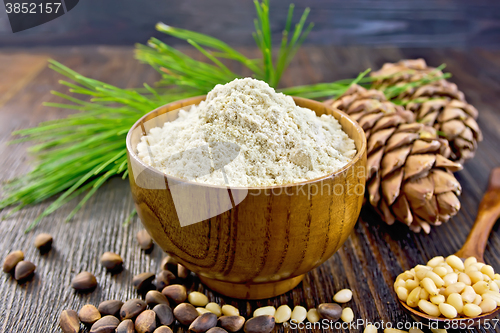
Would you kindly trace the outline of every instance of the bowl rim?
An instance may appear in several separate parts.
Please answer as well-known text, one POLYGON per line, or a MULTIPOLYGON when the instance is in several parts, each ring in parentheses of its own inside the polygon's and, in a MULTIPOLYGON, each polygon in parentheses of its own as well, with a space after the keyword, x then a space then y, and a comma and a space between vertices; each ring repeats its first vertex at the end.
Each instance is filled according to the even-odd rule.
MULTIPOLYGON (((150 111, 137 120, 127 133, 126 142, 126 147, 129 158, 132 158, 144 168, 165 178, 166 177, 175 181, 201 186, 220 189, 243 190, 271 190, 294 186, 302 186, 319 182, 329 178, 333 178, 349 169, 357 163, 365 155, 367 148, 366 134, 359 124, 344 112, 338 109, 332 107, 321 102, 310 99, 294 96, 290 96, 295 100, 313 102, 313 104, 319 104, 323 107, 329 109, 347 119, 362 136, 361 149, 357 149, 356 155, 345 165, 341 169, 323 176, 299 182, 283 184, 263 186, 254 186, 248 187, 242 186, 220 185, 202 183, 188 180, 166 174, 148 165, 142 161, 131 147, 131 141, 132 133, 139 125, 146 118, 152 113, 160 110, 171 104, 175 104, 201 99, 200 102, 204 100, 207 95, 199 95, 165 104, 150 111)), ((176 109, 160 113, 162 114, 186 107, 196 105, 192 104, 184 105, 176 109)))

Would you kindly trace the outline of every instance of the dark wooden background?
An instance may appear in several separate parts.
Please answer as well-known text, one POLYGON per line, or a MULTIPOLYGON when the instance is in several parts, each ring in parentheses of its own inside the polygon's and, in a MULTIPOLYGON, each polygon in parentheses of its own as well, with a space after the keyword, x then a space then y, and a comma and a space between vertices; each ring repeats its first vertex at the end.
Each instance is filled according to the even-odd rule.
MULTIPOLYGON (((430 235, 414 234, 402 225, 387 227, 368 209, 364 209, 353 233, 341 249, 324 264, 306 275, 304 282, 292 291, 276 298, 254 302, 239 302, 206 290, 194 276, 189 282, 190 289, 205 292, 211 300, 222 304, 229 303, 237 306, 247 318, 258 306, 287 304, 314 307, 323 302, 330 302, 335 292, 342 288, 352 288, 354 299, 348 304, 354 311, 355 317, 375 322, 411 322, 411 318, 401 311, 392 287, 394 279, 400 272, 437 255, 447 255, 456 251, 465 240, 472 224, 491 169, 500 165, 500 94, 500 52, 479 50, 371 48, 361 47, 308 47, 300 51, 284 77, 284 85, 304 84, 352 77, 367 67, 378 68, 386 61, 396 61, 402 58, 425 57, 431 65, 448 64, 448 70, 454 74, 453 79, 465 93, 469 101, 480 110, 479 124, 486 138, 480 145, 475 159, 469 162, 457 176, 463 187, 462 208, 458 215, 445 225, 433 229, 430 235)), ((86 303, 96 304, 108 299, 126 300, 138 296, 131 284, 132 275, 146 271, 158 272, 163 253, 157 245, 151 254, 146 254, 139 249, 134 236, 142 225, 136 219, 127 227, 121 226, 133 206, 127 180, 112 179, 95 195, 70 223, 62 222, 77 202, 72 203, 45 219, 35 231, 25 234, 24 229, 49 203, 29 207, 0 223, 0 260, 13 250, 22 249, 27 258, 38 266, 34 280, 19 285, 9 274, 0 273, 0 332, 16 333, 35 332, 59 332, 58 317, 63 309, 78 309, 86 303), (70 286, 71 279, 82 270, 92 271, 100 284, 91 294, 77 295, 70 286), (120 253, 125 260, 125 270, 115 276, 108 273, 99 265, 99 257, 105 250, 120 253), (55 238, 54 249, 43 257, 33 248, 33 239, 39 232, 50 232, 55 238)), ((0 180, 4 181, 27 172, 33 162, 25 152, 29 144, 7 145, 12 130, 33 126, 39 122, 68 115, 67 111, 40 106, 43 101, 59 101, 49 91, 66 90, 57 84, 61 76, 45 67, 45 60, 51 57, 85 75, 123 87, 133 87, 157 79, 155 71, 135 62, 131 48, 93 47, 0 51, 0 180)), ((485 260, 500 272, 500 229, 495 225, 486 250, 485 260)), ((291 332, 280 324, 274 332, 291 332)), ((184 328, 177 328, 176 332, 185 332, 184 328)), ((349 332, 363 331, 354 329, 349 332)))
MULTIPOLYGON (((272 29, 278 39, 286 19, 288 5, 293 1, 296 5, 296 22, 304 8, 311 7, 310 22, 317 23, 307 42, 313 44, 334 45, 390 45, 412 47, 464 47, 481 46, 491 48, 500 48, 500 2, 496 0, 356 0, 271 0, 272 29)), ((60 18, 29 30, 12 34, 3 5, 0 5, 0 46, 73 45, 94 44, 132 45, 137 42, 145 43, 150 36, 163 37, 154 31, 154 25, 160 21, 170 25, 206 33, 222 39, 233 45, 255 45, 251 33, 254 29, 253 22, 255 15, 253 0, 81 0, 75 8, 60 18)), ((173 43, 177 42, 173 38, 168 40, 173 43)))

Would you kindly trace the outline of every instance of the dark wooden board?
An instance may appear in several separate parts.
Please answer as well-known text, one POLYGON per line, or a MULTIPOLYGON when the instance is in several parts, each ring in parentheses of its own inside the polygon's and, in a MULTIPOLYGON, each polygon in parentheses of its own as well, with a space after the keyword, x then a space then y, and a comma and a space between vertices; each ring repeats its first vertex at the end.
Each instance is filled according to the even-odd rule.
MULTIPOLYGON (((468 1, 464 0, 437 1, 433 0, 381 0, 377 1, 367 0, 271 0, 270 5, 271 27, 275 42, 279 42, 281 33, 285 25, 289 4, 293 2, 296 6, 294 22, 298 22, 305 7, 310 7, 309 22, 314 22, 315 26, 306 42, 313 44, 360 45, 394 45, 402 47, 466 47, 479 46, 498 49, 500 45, 500 3, 495 0, 468 1)), ((180 1, 136 0, 87 0, 79 2, 74 9, 57 19, 31 29, 13 34, 9 26, 7 14, 0 10, 0 45, 13 46, 78 45, 96 44, 131 45, 135 43, 146 43, 149 37, 167 38, 170 43, 184 43, 156 31, 155 24, 160 21, 172 26, 198 31, 219 38, 232 45, 255 45, 251 34, 254 30, 253 20, 256 16, 253 0, 184 0, 180 1)))
MULTIPOLYGON (((353 308, 356 318, 377 322, 412 322, 410 318, 401 311, 391 284, 400 272, 437 255, 447 255, 456 251, 464 241, 472 224, 491 169, 500 165, 500 113, 497 108, 500 103, 500 52, 479 50, 462 51, 450 50, 347 47, 308 47, 300 52, 283 78, 283 86, 328 81, 351 77, 368 67, 376 69, 386 61, 395 61, 405 57, 424 57, 434 67, 446 61, 455 81, 465 93, 469 101, 480 110, 479 122, 485 138, 479 147, 476 158, 466 164, 465 169, 456 174, 463 186, 462 209, 449 223, 433 229, 430 235, 410 233, 404 225, 386 226, 368 209, 363 209, 357 226, 342 248, 324 264, 308 274, 302 284, 287 294, 268 300, 245 302, 226 298, 205 289, 194 276, 188 282, 190 289, 205 292, 213 302, 235 304, 246 317, 257 307, 267 305, 302 305, 309 308, 331 300, 334 292, 342 288, 352 288, 354 299, 347 305, 353 308)), ((0 274, 0 332, 59 332, 58 317, 61 311, 68 308, 77 310, 86 303, 96 304, 107 299, 125 300, 139 296, 130 284, 133 275, 147 271, 158 272, 163 253, 157 245, 149 255, 140 250, 134 236, 142 225, 136 219, 127 227, 121 226, 133 206, 127 180, 112 179, 87 204, 69 224, 62 221, 77 203, 72 203, 45 219, 35 231, 25 234, 24 229, 49 203, 29 207, 0 222, 0 256, 2 260, 10 251, 20 249, 38 266, 34 279, 20 285, 8 274, 0 274), (89 294, 76 294, 70 286, 71 279, 82 270, 94 271, 99 283, 98 289, 89 294), (115 276, 108 273, 99 265, 99 257, 105 250, 120 253, 125 260, 125 270, 115 276), (55 237, 54 250, 41 256, 32 245, 34 236, 41 232, 49 232, 55 237)), ((46 68, 30 76, 30 71, 6 71, 0 78, 0 87, 17 87, 0 109, 0 181, 22 175, 33 162, 25 151, 29 144, 6 145, 12 130, 32 126, 41 121, 66 116, 68 111, 40 106, 43 101, 58 101, 49 91, 65 89, 57 83, 61 76, 46 68)), ((12 59, 12 66, 37 69, 32 60, 42 61, 49 55, 81 73, 122 87, 133 87, 157 79, 156 72, 133 60, 133 52, 130 48, 86 47, 67 49, 2 51, 0 59, 12 59)), ((498 271, 500 267, 500 229, 495 225, 486 250, 485 260, 498 271)), ((279 324, 275 332, 293 332, 279 324)), ((359 332, 358 328, 340 331, 359 332)), ((500 332, 500 327, 486 332, 500 332)), ((243 50, 255 54, 256 50, 243 50)), ((181 327, 176 332, 186 332, 181 327)))

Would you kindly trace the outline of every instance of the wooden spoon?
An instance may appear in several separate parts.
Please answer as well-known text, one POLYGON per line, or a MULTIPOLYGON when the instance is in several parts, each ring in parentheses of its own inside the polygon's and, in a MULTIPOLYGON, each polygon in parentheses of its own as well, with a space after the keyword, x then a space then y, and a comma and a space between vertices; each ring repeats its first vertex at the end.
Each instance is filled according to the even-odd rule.
MULTIPOLYGON (((463 259, 473 256, 480 262, 485 262, 483 257, 488 238, 492 228, 495 224, 500 215, 500 167, 492 170, 490 176, 488 188, 480 204, 477 217, 465 243, 460 250, 456 252, 457 256, 463 259)), ((496 316, 500 310, 500 306, 491 312, 481 314, 480 316, 472 318, 464 317, 458 317, 454 319, 448 319, 440 317, 434 317, 421 312, 416 308, 409 307, 405 302, 399 301, 405 310, 416 320, 428 325, 431 322, 438 322, 438 327, 445 327, 452 323, 460 326, 453 326, 462 329, 481 324, 496 316)))

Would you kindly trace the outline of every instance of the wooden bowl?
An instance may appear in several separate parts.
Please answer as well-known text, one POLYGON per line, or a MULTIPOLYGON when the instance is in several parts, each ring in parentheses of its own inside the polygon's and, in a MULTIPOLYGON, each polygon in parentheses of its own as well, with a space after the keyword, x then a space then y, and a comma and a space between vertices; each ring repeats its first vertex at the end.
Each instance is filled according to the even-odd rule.
POLYGON ((272 297, 287 292, 301 282, 305 273, 320 265, 341 247, 351 232, 359 215, 363 200, 366 170, 366 140, 364 132, 358 124, 342 112, 315 101, 294 97, 296 105, 311 109, 318 115, 331 114, 339 121, 343 129, 355 142, 357 153, 351 162, 337 172, 315 179, 298 183, 266 187, 229 187, 200 184, 165 175, 142 162, 136 154, 136 148, 142 135, 152 128, 176 119, 179 108, 200 103, 206 96, 200 96, 168 104, 145 115, 132 127, 127 137, 128 165, 130 184, 137 211, 144 225, 157 244, 180 263, 197 274, 203 283, 213 290, 230 297, 246 299, 259 299, 272 297), (203 221, 184 226, 189 218, 203 221))

